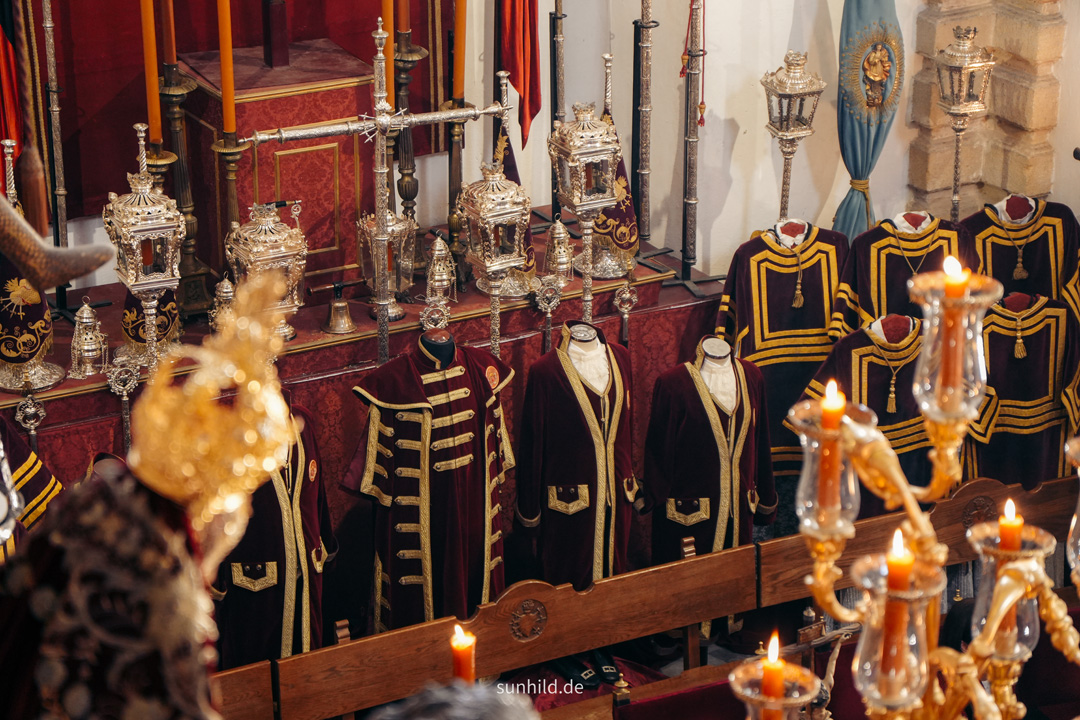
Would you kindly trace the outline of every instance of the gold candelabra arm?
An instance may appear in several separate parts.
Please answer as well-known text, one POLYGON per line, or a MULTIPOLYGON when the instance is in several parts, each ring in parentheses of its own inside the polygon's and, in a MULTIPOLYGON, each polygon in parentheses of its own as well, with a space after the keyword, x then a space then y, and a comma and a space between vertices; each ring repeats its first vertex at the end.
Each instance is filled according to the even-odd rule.
MULTIPOLYGON (((1067 658, 1072 664, 1080 665, 1080 634, 1073 625, 1067 605, 1054 591, 1050 583, 1046 582, 1039 588, 1039 613, 1050 635, 1053 646, 1067 658)), ((1077 574, 1074 570, 1073 575, 1075 580, 1077 574)))
POLYGON ((888 509, 903 507, 908 515, 905 537, 918 556, 932 555, 938 565, 944 564, 947 548, 937 543, 936 534, 927 514, 921 510, 915 489, 910 485, 901 467, 896 453, 883 433, 875 427, 845 417, 841 427, 841 443, 861 482, 873 493, 884 500, 888 509))
POLYGON ((1002 720, 1001 713, 993 698, 981 683, 981 665, 969 653, 961 653, 951 648, 939 647, 929 655, 929 673, 931 678, 921 706, 912 715, 913 720, 955 720, 963 717, 962 713, 969 703, 973 706, 977 718, 981 720, 1002 720), (936 679, 939 675, 943 678, 946 690, 942 692, 942 687, 936 679))
POLYGON ((846 538, 822 538, 806 536, 807 545, 814 562, 813 573, 805 579, 818 606, 841 623, 862 623, 864 618, 861 608, 851 609, 844 606, 837 600, 834 589, 836 581, 842 577, 843 572, 835 565, 843 553, 846 542, 846 538))
MULTIPOLYGON (((978 636, 969 645, 968 652, 977 660, 982 661, 994 655, 999 628, 1008 611, 1024 598, 1037 596, 1047 586, 1052 586, 1044 570, 1041 558, 1025 558, 1007 562, 1000 567, 984 627, 978 636)), ((1068 620, 1067 610, 1064 615, 1068 620)))
POLYGON ((962 469, 959 457, 960 448, 967 433, 969 421, 965 419, 951 422, 938 422, 926 417, 924 422, 932 447, 928 453, 933 465, 933 472, 931 483, 924 488, 913 488, 916 499, 920 502, 932 502, 947 496, 962 481, 962 469))

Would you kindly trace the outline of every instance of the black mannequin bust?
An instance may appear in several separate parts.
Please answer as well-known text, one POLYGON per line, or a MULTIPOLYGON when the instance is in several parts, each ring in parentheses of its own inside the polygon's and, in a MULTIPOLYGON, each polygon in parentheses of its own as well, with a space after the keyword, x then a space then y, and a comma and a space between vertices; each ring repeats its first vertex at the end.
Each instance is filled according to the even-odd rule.
POLYGON ((451 333, 445 329, 435 329, 424 331, 421 336, 420 341, 427 353, 439 362, 440 367, 444 368, 453 362, 455 355, 455 342, 451 333))

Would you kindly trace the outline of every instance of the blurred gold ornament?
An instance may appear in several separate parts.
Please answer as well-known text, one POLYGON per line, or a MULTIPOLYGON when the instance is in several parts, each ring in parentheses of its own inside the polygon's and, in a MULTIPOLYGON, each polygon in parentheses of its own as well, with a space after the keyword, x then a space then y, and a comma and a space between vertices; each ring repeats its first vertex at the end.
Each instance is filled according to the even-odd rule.
POLYGON ((234 513, 248 504, 248 496, 268 478, 270 473, 284 464, 295 432, 273 363, 284 342, 274 330, 284 317, 278 305, 285 292, 285 278, 279 273, 262 273, 251 276, 237 289, 233 307, 235 320, 205 339, 202 346, 185 345, 162 361, 133 411, 132 428, 133 443, 128 458, 130 466, 148 487, 186 507, 196 532, 211 524, 217 516, 234 513), (199 364, 183 384, 172 382, 173 365, 186 356, 199 364), (221 396, 235 387, 235 395, 229 404, 221 403, 221 396))

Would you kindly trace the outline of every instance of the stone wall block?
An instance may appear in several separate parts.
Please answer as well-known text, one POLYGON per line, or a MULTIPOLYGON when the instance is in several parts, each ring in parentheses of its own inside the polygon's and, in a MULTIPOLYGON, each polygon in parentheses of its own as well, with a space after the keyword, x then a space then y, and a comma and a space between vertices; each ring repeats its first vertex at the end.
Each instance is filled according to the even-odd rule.
POLYGON ((1053 76, 1032 76, 1005 66, 995 68, 988 100, 990 111, 995 117, 1027 130, 1038 130, 1051 129, 1057 125, 1061 90, 1059 81, 1053 76))

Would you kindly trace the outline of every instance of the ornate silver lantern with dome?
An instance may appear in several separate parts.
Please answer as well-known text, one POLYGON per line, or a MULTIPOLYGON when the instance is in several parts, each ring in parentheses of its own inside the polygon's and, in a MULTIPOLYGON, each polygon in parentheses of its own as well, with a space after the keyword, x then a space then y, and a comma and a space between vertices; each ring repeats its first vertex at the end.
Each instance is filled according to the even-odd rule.
POLYGON ((549 155, 554 168, 557 184, 557 196, 561 205, 577 216, 583 240, 583 258, 581 267, 583 280, 583 320, 592 322, 592 304, 593 227, 600 212, 616 204, 616 169, 622 153, 615 128, 612 124, 596 117, 594 104, 576 103, 573 107, 575 120, 567 123, 557 123, 548 141, 549 155))
POLYGON ((477 286, 488 293, 491 299, 491 352, 499 357, 499 300, 502 295, 501 286, 509 271, 523 266, 526 260, 524 240, 531 211, 531 201, 522 187, 504 177, 502 165, 481 165, 483 179, 468 186, 460 193, 458 204, 464 222, 462 231, 467 249, 465 259, 472 266, 477 278, 477 286))
POLYGON ((135 361, 152 369, 156 367, 159 355, 157 331, 157 303, 166 290, 175 290, 179 282, 179 248, 186 235, 186 223, 174 200, 153 190, 153 179, 147 170, 145 139, 147 124, 135 124, 139 147, 139 173, 127 175, 132 192, 121 196, 111 193, 102 214, 105 229, 116 250, 116 271, 120 280, 141 303, 145 317, 146 353, 131 357, 135 361))
MULTIPOLYGON (((357 222, 358 234, 358 257, 363 266, 363 272, 373 294, 378 292, 378 279, 383 272, 387 275, 389 295, 387 309, 389 321, 396 321, 405 317, 405 312, 397 302, 397 298, 408 291, 412 284, 417 224, 412 218, 396 214, 388 208, 386 214, 387 243, 385 267, 377 260, 377 228, 374 214, 365 215, 357 222)), ((377 317, 377 305, 373 305, 369 315, 373 318, 377 317)))
POLYGON ((251 206, 250 221, 242 226, 235 222, 225 240, 226 255, 237 285, 241 285, 248 276, 271 270, 283 273, 286 289, 281 300, 270 310, 280 310, 284 316, 277 328, 278 335, 286 341, 295 337, 296 331, 286 320, 302 306, 303 281, 308 251, 305 237, 299 226, 300 201, 281 201, 251 206), (279 207, 291 204, 291 214, 296 226, 290 227, 279 218, 279 207))

